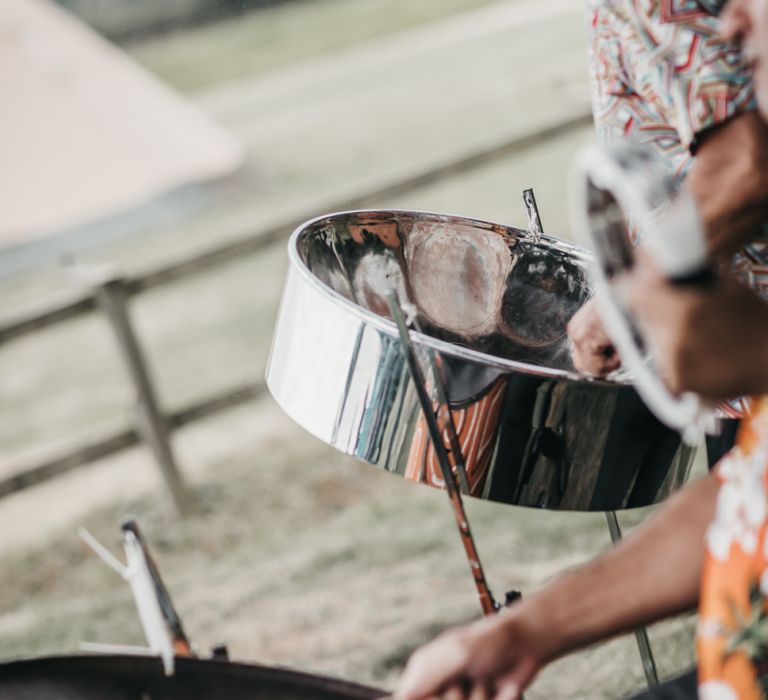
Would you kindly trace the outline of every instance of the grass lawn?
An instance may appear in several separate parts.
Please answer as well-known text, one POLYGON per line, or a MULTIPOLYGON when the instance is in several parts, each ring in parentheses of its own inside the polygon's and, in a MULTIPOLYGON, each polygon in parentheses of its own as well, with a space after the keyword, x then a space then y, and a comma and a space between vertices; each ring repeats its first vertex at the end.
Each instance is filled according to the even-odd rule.
MULTIPOLYGON (((446 495, 408 483, 342 456, 317 442, 280 414, 269 398, 238 410, 275 424, 275 435, 210 465, 196 480, 197 513, 183 521, 168 519, 155 496, 129 498, 91 513, 81 521, 112 551, 120 552, 117 523, 126 512, 139 517, 189 633, 201 652, 223 639, 235 658, 290 666, 391 687, 411 650, 446 626, 477 618, 480 610, 446 495)), ((74 651, 81 640, 109 643, 141 643, 142 637, 127 587, 76 539, 74 524, 40 548, 5 555, 0 570, 0 657, 74 651)), ((572 514, 514 508, 469 500, 467 505, 478 547, 496 595, 514 587, 529 593, 559 571, 582 562, 609 546, 609 537, 602 514, 572 514)), ((525 696, 533 700, 615 698, 643 683, 638 653, 630 636, 556 662, 525 696)), ((651 634, 662 674, 671 674, 691 664, 693 620, 685 618, 656 626, 651 634)), ((642 514, 623 514, 625 526, 638 521, 642 514)), ((232 414, 216 419, 224 423, 238 418, 232 414)))

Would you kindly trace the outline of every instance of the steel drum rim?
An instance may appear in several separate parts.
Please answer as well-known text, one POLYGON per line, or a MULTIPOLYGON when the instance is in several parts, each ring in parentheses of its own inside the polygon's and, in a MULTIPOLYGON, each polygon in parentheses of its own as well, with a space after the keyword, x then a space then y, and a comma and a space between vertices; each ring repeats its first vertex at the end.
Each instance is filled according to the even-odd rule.
MULTIPOLYGON (((182 673, 185 668, 196 669, 206 668, 234 675, 242 674, 250 677, 273 676, 278 680, 294 681, 303 681, 309 685, 325 686, 330 690, 366 693, 380 697, 383 691, 368 685, 334 676, 319 674, 280 665, 267 665, 227 659, 196 657, 177 657, 174 662, 182 673)), ((81 653, 75 654, 56 653, 42 656, 21 656, 0 660, 0 672, 11 673, 44 666, 49 670, 61 670, 66 671, 83 666, 101 665, 105 667, 120 665, 142 665, 143 670, 154 664, 159 675, 163 675, 162 662, 159 656, 144 654, 81 653)))
MULTIPOLYGON (((392 209, 352 209, 332 212, 315 217, 298 225, 291 235, 288 244, 289 266, 301 275, 313 288, 368 324, 392 337, 399 336, 395 323, 360 306, 326 285, 308 268, 298 251, 298 241, 305 230, 321 222, 339 217, 367 214, 420 216, 449 221, 457 221, 492 227, 501 226, 529 239, 530 232, 515 227, 472 217, 418 210, 392 209)), ((629 381, 610 380, 582 373, 536 365, 495 356, 442 340, 411 330, 409 335, 420 345, 457 358, 477 362, 499 369, 548 378, 588 383, 592 385, 618 387, 631 385, 629 381)), ((588 263, 591 257, 591 252, 565 241, 542 233, 541 240, 552 246, 577 257, 588 263)))

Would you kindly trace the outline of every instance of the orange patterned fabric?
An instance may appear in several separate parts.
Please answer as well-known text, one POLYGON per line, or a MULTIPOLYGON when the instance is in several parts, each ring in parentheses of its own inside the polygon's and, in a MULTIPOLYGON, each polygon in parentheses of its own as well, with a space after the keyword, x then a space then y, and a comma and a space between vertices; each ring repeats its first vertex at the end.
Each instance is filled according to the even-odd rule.
POLYGON ((765 599, 768 592, 768 434, 768 397, 754 400, 751 416, 744 419, 735 448, 717 465, 716 474, 721 482, 714 519, 706 534, 706 553, 702 579, 697 646, 699 669, 699 696, 701 700, 758 700, 768 695, 768 610, 765 599))
MULTIPOLYGON (((482 397, 466 406, 450 409, 465 464, 470 495, 480 495, 483 490, 493 454, 506 385, 506 379, 502 377, 496 381, 482 397)), ((440 466, 424 418, 420 416, 409 455, 404 478, 440 488, 445 487, 440 466)), ((450 452, 450 441, 446 430, 443 434, 446 449, 450 452)))

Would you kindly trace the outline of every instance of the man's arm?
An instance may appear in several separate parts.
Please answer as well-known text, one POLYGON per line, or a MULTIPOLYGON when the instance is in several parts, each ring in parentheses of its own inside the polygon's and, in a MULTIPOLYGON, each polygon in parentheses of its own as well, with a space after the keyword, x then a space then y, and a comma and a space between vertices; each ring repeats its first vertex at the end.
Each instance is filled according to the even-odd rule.
POLYGON ((576 649, 694 607, 698 599, 699 583, 703 560, 705 531, 714 514, 718 483, 715 475, 708 475, 671 499, 621 544, 589 564, 562 575, 541 591, 524 599, 505 612, 443 635, 414 654, 407 666, 396 695, 400 700, 414 700, 431 697, 450 688, 468 698, 470 692, 494 692, 505 698, 517 698, 545 664, 576 649))
POLYGON ((548 623, 560 632, 561 638, 555 656, 585 645, 693 608, 698 602, 700 578, 704 554, 704 536, 714 514, 719 482, 715 475, 708 475, 669 500, 665 506, 622 543, 593 562, 568 574, 530 601, 532 606, 549 619, 548 623))
POLYGON ((703 139, 685 182, 698 206, 712 258, 728 256, 759 235, 768 221, 768 128, 755 110, 735 116, 714 129, 703 139))

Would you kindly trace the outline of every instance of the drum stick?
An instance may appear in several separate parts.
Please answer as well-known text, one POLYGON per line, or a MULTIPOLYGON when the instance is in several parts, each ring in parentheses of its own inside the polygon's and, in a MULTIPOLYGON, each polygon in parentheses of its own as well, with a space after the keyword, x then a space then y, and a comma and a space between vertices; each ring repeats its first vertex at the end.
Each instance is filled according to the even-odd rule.
POLYGON ((500 608, 491 594, 470 528, 459 489, 450 462, 425 384, 423 375, 416 356, 402 310, 394 292, 388 292, 387 299, 391 315, 398 329, 402 350, 410 371, 443 477, 459 530, 483 611, 485 615, 493 614, 500 608))
POLYGON ((190 643, 183 628, 182 622, 174 606, 169 593, 160 575, 159 571, 140 530, 137 522, 132 519, 127 519, 121 524, 121 528, 124 533, 132 533, 141 547, 163 617, 169 630, 174 651, 177 656, 190 657, 194 656, 190 643))
MULTIPOLYGON (((470 488, 463 454, 454 421, 441 371, 437 364, 434 353, 428 352, 428 358, 436 394, 440 409, 444 409, 444 426, 440 433, 447 432, 455 469, 458 474, 461 488, 465 494, 470 495, 470 488)), ((398 304, 406 326, 412 325, 417 332, 424 333, 416 316, 417 308, 409 296, 404 284, 400 291, 406 298, 407 305, 404 310, 408 313, 403 313, 403 308, 398 304)), ((400 265, 398 258, 390 248, 386 252, 395 265, 400 265)))
MULTIPOLYGON (((456 429, 445 386, 433 352, 429 351, 428 358, 434 381, 434 386, 441 409, 444 409, 443 428, 439 433, 447 432, 455 469, 459 476, 461 491, 470 496, 470 488, 463 453, 456 429)), ((418 332, 423 332, 417 321, 414 318, 413 325, 418 332)))

